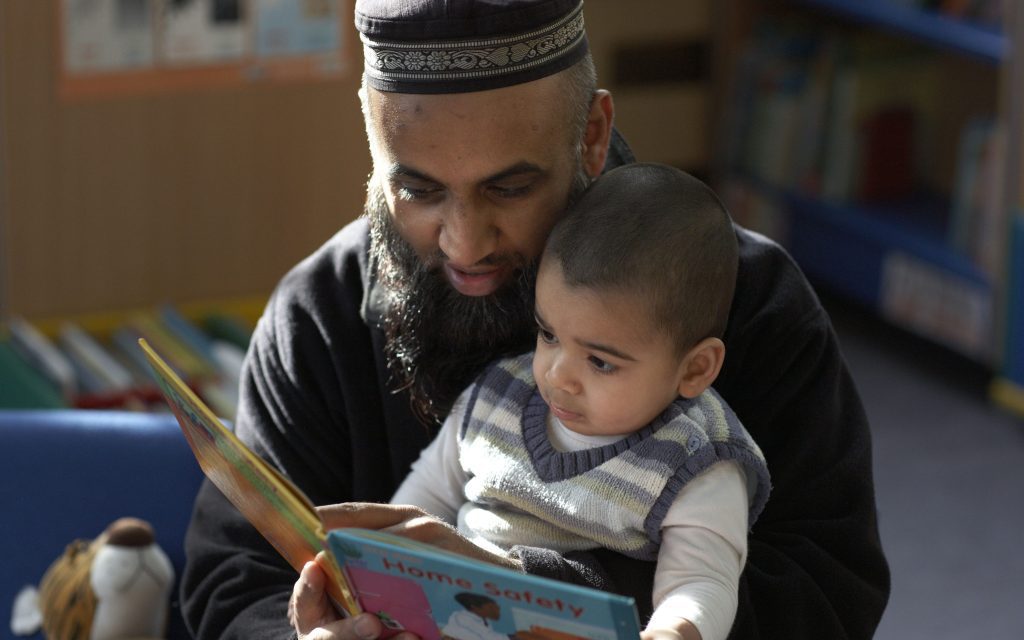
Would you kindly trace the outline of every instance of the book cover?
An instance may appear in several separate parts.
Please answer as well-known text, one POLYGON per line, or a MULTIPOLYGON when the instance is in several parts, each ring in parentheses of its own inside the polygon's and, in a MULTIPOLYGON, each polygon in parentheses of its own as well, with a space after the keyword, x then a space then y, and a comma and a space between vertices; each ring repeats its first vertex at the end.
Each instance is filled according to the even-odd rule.
MULTIPOLYGON (((311 502, 295 485, 253 452, 227 428, 143 338, 139 343, 161 390, 180 426, 204 473, 288 562, 297 571, 327 548, 324 530, 311 502)), ((327 553, 325 565, 329 574, 327 588, 328 593, 345 613, 354 615, 360 612, 349 587, 332 557, 327 553)))
POLYGON ((473 640, 486 637, 507 637, 513 634, 520 640, 612 640, 639 637, 639 623, 634 599, 521 573, 471 559, 405 538, 379 531, 359 529, 341 529, 328 532, 329 546, 348 578, 363 609, 377 614, 394 635, 402 630, 412 631, 425 640, 473 640))

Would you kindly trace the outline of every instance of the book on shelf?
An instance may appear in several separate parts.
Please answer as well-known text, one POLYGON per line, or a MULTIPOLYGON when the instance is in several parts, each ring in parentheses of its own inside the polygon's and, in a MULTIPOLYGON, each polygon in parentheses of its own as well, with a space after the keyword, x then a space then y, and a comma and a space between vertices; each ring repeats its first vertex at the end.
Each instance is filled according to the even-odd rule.
POLYGON ((74 322, 68 321, 61 326, 58 341, 76 371, 82 392, 90 394, 115 394, 127 392, 134 387, 135 381, 129 369, 123 364, 95 337, 74 322))
MULTIPOLYGON (((248 341, 248 330, 243 322, 233 317, 211 314, 206 316, 222 329, 229 329, 231 337, 221 337, 196 324, 171 305, 164 305, 158 309, 120 314, 102 314, 55 318, 37 325, 19 316, 0 319, 0 331, 19 367, 26 366, 62 397, 62 406, 86 409, 166 410, 166 406, 150 375, 148 362, 138 347, 138 338, 143 337, 160 349, 170 364, 221 416, 232 419, 238 403, 238 393, 244 350, 238 343, 248 341)), ((37 406, 5 394, 0 399, 1 408, 37 406)), ((48 394, 28 394, 26 398, 39 397, 39 409, 54 405, 48 394)))
POLYGON ((843 39, 835 66, 827 126, 824 131, 825 148, 822 171, 822 197, 838 201, 895 201, 910 197, 919 188, 919 178, 925 171, 923 160, 930 156, 925 151, 935 129, 935 115, 941 69, 940 58, 912 46, 872 34, 863 35, 843 39))
POLYGON ((918 187, 931 131, 935 130, 935 107, 940 69, 939 58, 914 46, 870 34, 853 35, 815 30, 803 24, 781 21, 763 26, 739 61, 734 99, 727 115, 723 152, 727 168, 739 171, 773 187, 801 192, 832 201, 892 201, 911 196, 918 187))
POLYGON ((57 346, 35 327, 24 319, 19 317, 11 317, 6 323, 10 336, 11 344, 18 353, 48 379, 59 391, 65 400, 71 400, 77 393, 77 378, 72 363, 57 346))
POLYGON ((459 628, 485 607, 491 628, 527 640, 609 640, 639 637, 639 623, 634 599, 539 577, 530 576, 382 532, 357 529, 325 530, 312 503, 294 484, 246 446, 213 413, 143 338, 140 343, 155 379, 205 474, 297 571, 320 554, 320 562, 328 574, 327 591, 344 616, 367 611, 379 616, 387 631, 386 638, 408 629, 426 640, 469 639, 459 628))
POLYGON ((43 408, 47 409, 66 408, 67 403, 53 382, 21 356, 9 337, 4 336, 4 330, 0 326, 0 407, 12 409, 28 409, 43 408))
POLYGON ((1003 190, 1006 159, 1006 129, 993 117, 978 116, 970 120, 962 131, 957 157, 956 180, 952 190, 948 238, 950 245, 968 257, 987 274, 994 275, 1002 272, 1002 262, 1006 254, 1005 242, 1009 211, 1003 190))

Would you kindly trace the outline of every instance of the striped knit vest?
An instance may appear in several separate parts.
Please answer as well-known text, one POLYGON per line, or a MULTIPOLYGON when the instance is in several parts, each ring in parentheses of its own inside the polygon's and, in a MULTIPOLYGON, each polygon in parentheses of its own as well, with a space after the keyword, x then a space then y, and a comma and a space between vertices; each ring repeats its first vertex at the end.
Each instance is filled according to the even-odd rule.
POLYGON ((726 403, 711 389, 695 399, 679 398, 648 426, 609 445, 576 452, 559 452, 551 446, 546 432, 547 407, 536 390, 532 374, 532 353, 494 363, 475 381, 460 431, 459 462, 471 478, 464 489, 469 502, 460 513, 460 526, 504 549, 519 545, 542 547, 562 552, 606 547, 636 558, 654 560, 658 553, 661 523, 679 491, 689 480, 720 460, 740 461, 748 478, 757 482, 750 495, 749 520, 751 526, 765 505, 771 485, 763 454, 726 403))

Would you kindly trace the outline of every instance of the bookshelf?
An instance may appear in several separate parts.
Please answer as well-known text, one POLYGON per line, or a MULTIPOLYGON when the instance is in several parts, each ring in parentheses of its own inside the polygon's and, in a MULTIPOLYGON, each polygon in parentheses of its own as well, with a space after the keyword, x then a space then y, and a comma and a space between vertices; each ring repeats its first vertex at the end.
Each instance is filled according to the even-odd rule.
POLYGON ((1024 221, 1019 183, 1021 126, 1021 52, 1012 46, 1022 16, 1014 3, 1006 3, 1001 25, 943 13, 934 3, 888 0, 794 0, 772 3, 753 0, 732 0, 720 13, 718 43, 725 70, 719 91, 723 114, 713 180, 737 219, 781 241, 814 283, 873 309, 886 319, 983 364, 993 371, 992 399, 1024 416, 1024 221))

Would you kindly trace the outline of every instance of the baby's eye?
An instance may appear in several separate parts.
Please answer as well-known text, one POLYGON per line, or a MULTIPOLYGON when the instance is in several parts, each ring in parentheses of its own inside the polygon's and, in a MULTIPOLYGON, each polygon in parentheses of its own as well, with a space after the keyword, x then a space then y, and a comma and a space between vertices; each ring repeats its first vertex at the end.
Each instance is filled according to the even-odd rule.
POLYGON ((618 369, 615 365, 595 356, 591 356, 587 359, 593 367, 600 373, 612 373, 618 369))

